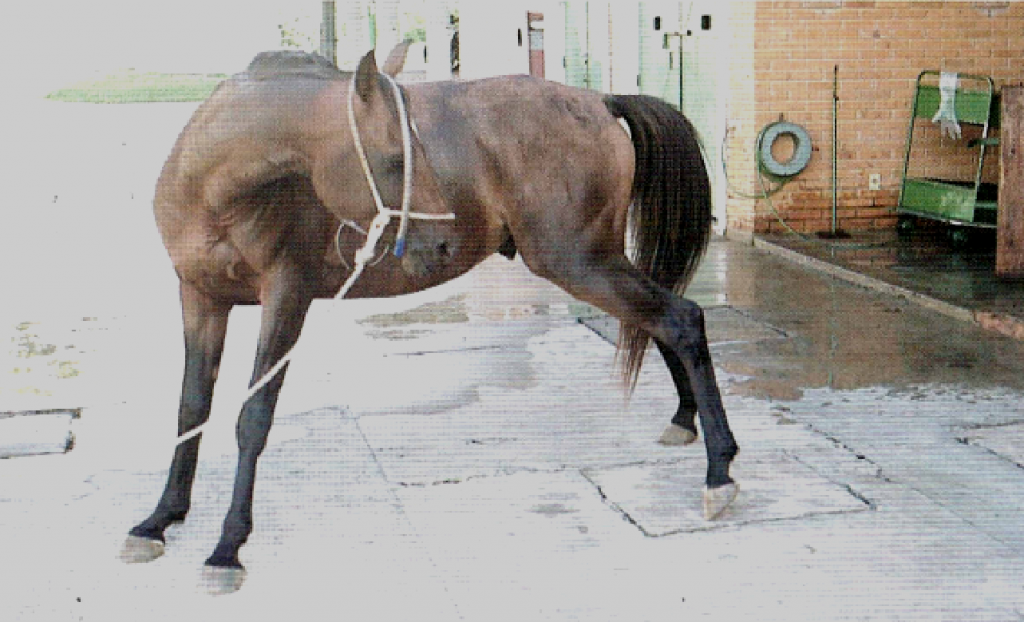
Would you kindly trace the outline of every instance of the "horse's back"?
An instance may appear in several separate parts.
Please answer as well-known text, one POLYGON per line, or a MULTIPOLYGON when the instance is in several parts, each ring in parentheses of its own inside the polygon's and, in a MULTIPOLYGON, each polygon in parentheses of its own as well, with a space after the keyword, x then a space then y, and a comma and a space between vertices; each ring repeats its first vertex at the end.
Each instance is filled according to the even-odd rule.
POLYGON ((475 202, 491 222, 501 222, 511 233, 528 264, 540 254, 552 256, 550 249, 599 220, 610 225, 610 240, 622 240, 633 181, 633 145, 628 135, 604 103, 603 94, 528 76, 505 76, 464 82, 449 82, 409 86, 410 95, 431 163, 446 188, 453 188, 453 202, 475 202), (544 240, 539 234, 551 232, 544 240))
POLYGON ((285 50, 260 52, 250 63, 245 73, 252 78, 265 80, 286 77, 301 77, 325 80, 340 80, 345 76, 340 70, 326 59, 318 55, 299 51, 285 50))
POLYGON ((487 170, 512 184, 558 175, 573 177, 572 169, 587 177, 601 176, 602 172, 618 171, 623 160, 629 165, 632 148, 629 137, 604 103, 603 94, 529 76, 515 75, 461 82, 457 81, 410 85, 409 90, 418 124, 427 137, 423 143, 432 153, 431 161, 442 174, 462 178, 469 172, 475 176, 487 170), (522 176, 528 170, 534 171, 537 176, 522 176), (451 159, 455 165, 445 165, 451 159))
POLYGON ((409 89, 414 98, 417 92, 427 93, 428 107, 454 113, 477 133, 496 133, 503 129, 512 129, 494 138, 517 140, 527 134, 539 134, 556 127, 562 129, 552 138, 578 131, 585 132, 591 136, 612 127, 615 121, 604 104, 602 93, 525 75, 511 75, 467 81, 455 81, 410 85, 409 89))

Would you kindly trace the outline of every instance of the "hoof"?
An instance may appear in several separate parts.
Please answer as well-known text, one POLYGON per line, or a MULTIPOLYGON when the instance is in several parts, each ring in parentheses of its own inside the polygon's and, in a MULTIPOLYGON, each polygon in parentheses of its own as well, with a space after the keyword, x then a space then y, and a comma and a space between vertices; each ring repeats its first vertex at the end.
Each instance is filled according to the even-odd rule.
POLYGON ((232 567, 210 566, 203 566, 201 578, 201 589, 210 595, 215 596, 230 594, 239 590, 242 586, 246 577, 246 570, 241 567, 232 567))
POLYGON ((693 443, 698 436, 692 431, 674 424, 670 424, 658 439, 658 443, 667 446, 684 446, 693 443))
POLYGON ((150 562, 162 556, 165 551, 165 546, 163 542, 156 540, 130 535, 126 539, 119 556, 122 561, 126 563, 145 563, 150 562))
POLYGON ((720 516, 723 511, 731 504, 736 497, 739 489, 737 484, 733 482, 716 488, 709 488, 705 487, 703 495, 703 510, 705 520, 713 520, 720 516))

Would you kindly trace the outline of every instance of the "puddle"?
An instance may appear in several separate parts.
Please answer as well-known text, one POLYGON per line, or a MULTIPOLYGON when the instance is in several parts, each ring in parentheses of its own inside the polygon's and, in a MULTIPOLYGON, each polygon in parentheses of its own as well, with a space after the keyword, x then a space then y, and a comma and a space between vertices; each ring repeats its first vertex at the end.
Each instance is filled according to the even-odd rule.
POLYGON ((837 317, 832 321, 803 326, 800 333, 789 339, 737 344, 713 350, 716 363, 729 373, 747 377, 746 381, 733 385, 733 394, 774 399, 798 399, 806 389, 817 388, 848 390, 875 387, 902 388, 925 383, 973 388, 1003 387, 1020 389, 1022 383, 1016 361, 1020 359, 1020 343, 995 340, 969 325, 911 310, 897 316, 866 307, 860 313, 837 317), (939 331, 936 324, 946 324, 939 331))
MULTIPOLYGON (((713 359, 724 376, 731 380, 721 388, 730 395, 787 401, 799 399, 808 389, 852 390, 879 387, 893 390, 928 383, 979 389, 1001 387, 1024 391, 1024 377, 1018 361, 1024 360, 1024 343, 1009 340, 962 321, 939 314, 902 299, 864 289, 819 272, 807 270, 770 254, 743 250, 728 244, 714 244, 686 295, 704 305, 713 359)), ((509 326, 528 323, 531 318, 578 318, 613 345, 617 339, 618 323, 532 275, 521 263, 502 260, 487 261, 471 273, 472 286, 457 295, 398 314, 370 316, 363 326, 379 331, 370 335, 397 342, 410 351, 438 350, 430 340, 442 340, 461 324, 483 321, 509 321, 509 326)), ((869 249, 855 252, 874 261, 882 261, 883 250, 869 249)), ((444 349, 467 349, 465 342, 444 349)), ((660 364, 657 355, 648 364, 660 364)))
POLYGON ((588 304, 575 301, 565 301, 525 304, 500 304, 492 296, 482 300, 472 292, 454 296, 443 301, 425 304, 403 312, 372 315, 357 321, 361 324, 383 328, 419 324, 439 324, 462 323, 481 320, 494 321, 525 319, 537 317, 578 317, 595 315, 595 309, 588 304))
MULTIPOLYGON (((417 324, 441 324, 464 323, 470 320, 466 307, 466 294, 461 294, 440 302, 428 303, 406 311, 396 313, 372 315, 357 321, 359 324, 382 328, 404 327, 417 324)), ((379 333, 380 336, 387 338, 383 333, 379 333)), ((398 331, 392 331, 392 336, 398 331)))
POLYGON ((997 277, 995 270, 996 258, 995 230, 948 227, 944 225, 918 220, 914 231, 899 236, 894 231, 860 232, 853 248, 830 248, 820 244, 808 243, 790 236, 767 236, 771 243, 832 264, 848 268, 876 279, 950 303, 960 308, 1000 313, 1019 318, 1024 317, 1024 281, 997 277), (951 234, 957 231, 968 236, 966 243, 958 244, 952 241, 951 234))
MULTIPOLYGON (((447 326, 483 321, 487 322, 520 321, 542 318, 567 318, 592 316, 597 312, 592 306, 567 298, 563 300, 557 291, 547 300, 528 303, 515 303, 516 292, 481 290, 474 289, 469 292, 450 297, 442 301, 427 303, 406 311, 371 315, 356 321, 369 329, 366 334, 374 338, 396 341, 412 340, 433 335, 447 326), (505 295, 512 295, 511 299, 505 300, 505 295)), ((536 294, 536 283, 521 285, 519 291, 526 299, 536 294)))
MULTIPOLYGON (((714 347, 712 353, 716 365, 726 372, 745 378, 727 387, 730 394, 777 400, 796 400, 808 389, 852 390, 876 387, 895 389, 925 384, 959 386, 972 390, 999 387, 1024 391, 1024 379, 1019 362, 1024 359, 1024 345, 897 297, 871 291, 819 272, 794 266, 786 260, 762 253, 724 256, 728 274, 723 286, 731 305, 752 319, 784 332, 785 339, 760 339, 714 347)), ((714 332, 715 317, 708 315, 708 332, 714 332)), ((877 251, 866 250, 858 252, 867 256, 877 251)))
POLYGON ((403 329, 392 329, 388 330, 377 330, 367 331, 366 334, 372 338, 389 340, 394 341, 412 340, 433 334, 433 331, 427 330, 403 329))
MULTIPOLYGON (((785 331, 754 319, 737 309, 727 306, 718 306, 705 308, 706 329, 709 346, 713 348, 726 346, 739 343, 752 343, 769 340, 787 339, 785 331)), ((611 344, 617 344, 620 324, 617 319, 606 315, 586 316, 578 320, 611 344)))

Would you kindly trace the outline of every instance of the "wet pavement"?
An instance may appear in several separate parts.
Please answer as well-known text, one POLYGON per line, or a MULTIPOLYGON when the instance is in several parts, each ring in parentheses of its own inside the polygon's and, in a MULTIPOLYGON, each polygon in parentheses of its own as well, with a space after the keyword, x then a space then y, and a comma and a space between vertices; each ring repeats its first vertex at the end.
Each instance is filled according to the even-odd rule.
MULTIPOLYGON (((741 495, 717 522, 700 518, 703 448, 662 446, 655 442, 677 406, 671 380, 653 352, 630 401, 623 396, 614 362, 614 323, 530 274, 521 263, 494 257, 462 279, 416 296, 387 301, 316 302, 285 385, 257 486, 254 535, 241 553, 250 577, 237 594, 214 598, 197 591, 200 566, 213 547, 228 500, 235 458, 233 424, 251 366, 259 320, 257 308, 233 311, 210 429, 205 435, 192 512, 187 522, 168 531, 167 555, 152 564, 128 566, 116 560, 126 530, 151 510, 167 472, 183 355, 174 280, 150 225, 145 195, 95 208, 93 234, 60 233, 75 257, 23 270, 51 279, 43 301, 17 303, 6 311, 15 349, 41 361, 64 352, 78 372, 10 393, 20 403, 83 407, 70 453, 0 461, 0 547, 8 561, 0 587, 0 610, 6 619, 53 620, 224 619, 318 617, 444 620, 1024 620, 1024 343, 909 298, 870 289, 748 244, 717 239, 688 294, 706 307, 709 339, 732 425, 742 449, 734 468, 741 495)), ((71 206, 93 209, 97 197, 85 193, 71 206)), ((150 168, 129 179, 143 184, 150 168)), ((164 128, 178 117, 162 113, 164 128)))
POLYGON ((961 227, 924 219, 910 219, 903 233, 892 230, 857 232, 847 239, 824 240, 817 236, 775 235, 759 236, 755 243, 765 249, 798 261, 813 263, 816 267, 866 286, 910 298, 935 310, 1019 339, 1024 339, 1024 279, 998 277, 995 272, 996 256, 996 233, 994 229, 961 227))

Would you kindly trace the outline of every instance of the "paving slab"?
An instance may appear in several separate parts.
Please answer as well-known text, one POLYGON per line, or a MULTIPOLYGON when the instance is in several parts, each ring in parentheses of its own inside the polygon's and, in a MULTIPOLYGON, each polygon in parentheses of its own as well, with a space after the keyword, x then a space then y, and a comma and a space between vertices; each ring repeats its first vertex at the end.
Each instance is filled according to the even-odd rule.
POLYGON ((922 494, 960 518, 973 530, 992 538, 1018 554, 1024 552, 1024 529, 1019 519, 1024 513, 1024 478, 1018 465, 992 452, 963 441, 962 423, 970 419, 977 421, 1001 421, 1008 417, 1020 418, 1020 395, 1000 391, 989 392, 937 386, 920 386, 909 400, 894 398, 889 392, 876 389, 845 392, 813 392, 799 403, 787 405, 787 414, 822 432, 834 441, 878 467, 880 474, 922 494))
POLYGON ((723 528, 750 523, 808 518, 820 515, 870 510, 870 502, 848 486, 831 482, 797 460, 781 452, 776 454, 737 461, 733 475, 742 485, 742 496, 715 521, 705 521, 699 508, 683 501, 679 491, 697 489, 703 486, 704 460, 692 459, 670 464, 642 465, 585 470, 585 474, 600 490, 609 503, 620 509, 646 535, 656 537, 672 534, 723 528))
POLYGON ((198 591, 199 569, 216 541, 229 498, 235 457, 215 450, 203 453, 189 521, 168 531, 168 554, 152 564, 127 566, 115 559, 126 528, 149 513, 166 476, 164 471, 106 470, 86 475, 67 466, 86 468, 87 451, 68 461, 40 463, 32 459, 0 462, 0 514, 4 523, 0 544, 12 558, 34 560, 24 571, 7 573, 1 589, 4 610, 15 615, 14 619, 67 620, 208 619, 294 615, 296 609, 328 613, 342 606, 346 613, 362 619, 395 619, 417 615, 433 619, 458 619, 430 559, 361 439, 355 424, 340 410, 319 410, 279 421, 284 432, 264 456, 254 520, 260 525, 242 555, 253 571, 245 592, 218 602, 198 591), (302 429, 289 435, 288 428, 302 429))
POLYGON ((52 410, 50 411, 0 412, 0 459, 46 454, 65 453, 73 447, 74 438, 71 428, 73 420, 80 414, 76 410, 52 410))
POLYGON ((982 427, 971 430, 961 438, 967 442, 984 448, 1024 469, 1024 424, 1010 424, 998 426, 982 427))
POLYGON ((644 537, 605 504, 591 483, 576 470, 555 473, 520 473, 453 485, 402 488, 400 495, 412 521, 431 547, 433 558, 447 579, 446 584, 465 619, 519 619, 542 620, 583 619, 649 619, 666 610, 677 616, 681 610, 678 593, 670 590, 658 596, 658 586, 639 579, 631 570, 644 537))

